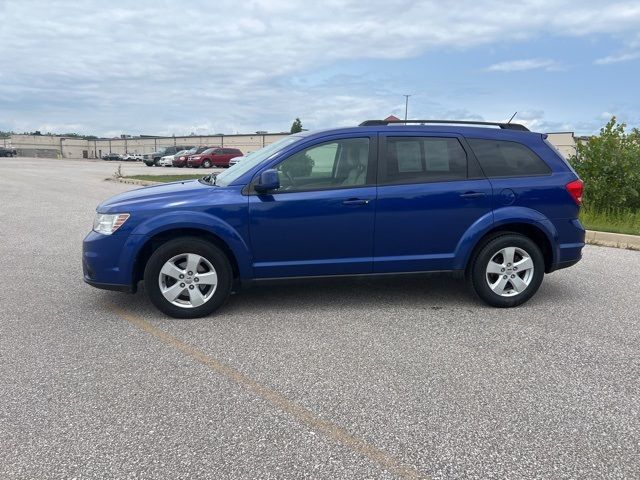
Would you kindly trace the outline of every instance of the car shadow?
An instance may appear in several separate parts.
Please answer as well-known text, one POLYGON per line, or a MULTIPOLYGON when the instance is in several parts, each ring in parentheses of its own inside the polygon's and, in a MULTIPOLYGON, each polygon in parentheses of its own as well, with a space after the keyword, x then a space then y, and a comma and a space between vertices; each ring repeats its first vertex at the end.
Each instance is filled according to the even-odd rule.
MULTIPOLYGON (((314 311, 321 310, 375 308, 375 305, 388 306, 431 308, 435 310, 446 308, 476 308, 484 306, 470 291, 463 280, 447 274, 412 275, 414 274, 376 277, 341 277, 305 279, 294 279, 259 282, 232 294, 228 302, 220 311, 226 314, 277 311, 294 309, 300 311, 309 310, 314 311)), ((137 294, 125 296, 114 292, 104 292, 110 297, 109 301, 140 313, 153 310, 141 282, 137 294)))
MULTIPOLYGON (((460 310, 477 311, 491 308, 476 297, 463 279, 447 274, 417 274, 374 277, 342 277, 269 281, 256 283, 231 295, 229 301, 218 311, 217 315, 253 315, 276 314, 284 310, 293 311, 302 315, 306 312, 329 311, 341 311, 396 307, 400 309, 460 310)), ((103 292, 109 297, 104 300, 133 312, 154 317, 163 316, 151 305, 141 282, 137 294, 124 296, 115 292, 103 292)), ((524 306, 537 307, 558 301, 561 296, 569 297, 573 295, 561 281, 558 285, 552 278, 546 278, 539 292, 524 306)))

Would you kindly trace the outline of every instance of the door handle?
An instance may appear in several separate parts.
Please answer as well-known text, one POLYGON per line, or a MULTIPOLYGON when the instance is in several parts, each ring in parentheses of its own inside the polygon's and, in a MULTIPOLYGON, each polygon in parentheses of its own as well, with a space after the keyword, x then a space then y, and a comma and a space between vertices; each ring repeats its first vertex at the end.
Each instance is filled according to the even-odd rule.
POLYGON ((370 200, 366 199, 361 199, 354 198, 343 201, 343 205, 366 205, 368 204, 370 200))
POLYGON ((460 195, 461 198, 469 199, 485 197, 486 194, 483 192, 466 192, 460 195))

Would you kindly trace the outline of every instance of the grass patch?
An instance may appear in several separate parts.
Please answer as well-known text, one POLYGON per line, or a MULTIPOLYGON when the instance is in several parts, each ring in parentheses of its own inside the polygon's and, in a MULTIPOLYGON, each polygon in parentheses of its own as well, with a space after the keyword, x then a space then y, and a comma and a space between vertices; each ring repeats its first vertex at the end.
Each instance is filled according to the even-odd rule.
POLYGON ((131 179, 147 181, 166 182, 172 182, 176 181, 189 180, 201 178, 207 174, 202 173, 201 174, 179 175, 137 175, 127 176, 121 177, 127 179, 131 179))
POLYGON ((640 212, 626 211, 596 211, 583 209, 580 214, 580 220, 586 229, 600 231, 627 234, 636 235, 640 235, 640 212))

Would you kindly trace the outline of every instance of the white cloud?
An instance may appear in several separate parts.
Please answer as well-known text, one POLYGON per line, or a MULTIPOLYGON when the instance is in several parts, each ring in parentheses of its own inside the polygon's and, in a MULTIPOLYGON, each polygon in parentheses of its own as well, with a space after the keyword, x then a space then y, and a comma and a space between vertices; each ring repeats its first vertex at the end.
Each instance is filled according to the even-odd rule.
POLYGON ((634 52, 630 53, 626 53, 608 56, 595 60, 593 64, 600 65, 605 65, 609 64, 625 62, 635 60, 640 58, 640 52, 634 52))
MULTIPOLYGON (((337 77, 311 86, 294 81, 337 64, 370 59, 405 59, 433 51, 451 51, 512 43, 543 36, 581 36, 601 34, 623 39, 636 36, 640 26, 640 1, 603 2, 592 0, 526 0, 507 6, 500 0, 461 0, 452 5, 438 0, 368 0, 333 0, 299 3, 282 0, 204 1, 112 0, 108 2, 60 0, 1 0, 0 57, 3 67, 0 83, 0 129, 45 123, 53 125, 82 125, 86 133, 121 131, 128 133, 189 133, 194 129, 230 132, 288 128, 294 116, 302 116, 309 128, 345 124, 395 109, 400 92, 379 91, 379 83, 366 78, 348 79, 337 77)), ((488 67, 493 71, 561 68, 556 62, 545 58, 505 62, 488 67)))
POLYGON ((484 70, 491 72, 511 72, 533 70, 542 69, 547 71, 558 70, 561 68, 559 63, 553 60, 547 59, 525 59, 523 60, 516 60, 497 63, 489 66, 484 70))

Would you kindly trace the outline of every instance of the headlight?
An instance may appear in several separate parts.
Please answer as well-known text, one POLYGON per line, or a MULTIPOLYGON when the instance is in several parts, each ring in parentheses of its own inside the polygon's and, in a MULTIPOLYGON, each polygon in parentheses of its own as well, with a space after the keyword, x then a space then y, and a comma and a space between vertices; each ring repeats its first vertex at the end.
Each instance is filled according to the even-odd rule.
POLYGON ((128 213, 116 214, 103 214, 97 213, 94 220, 93 230, 101 234, 110 235, 123 225, 130 215, 128 213))

